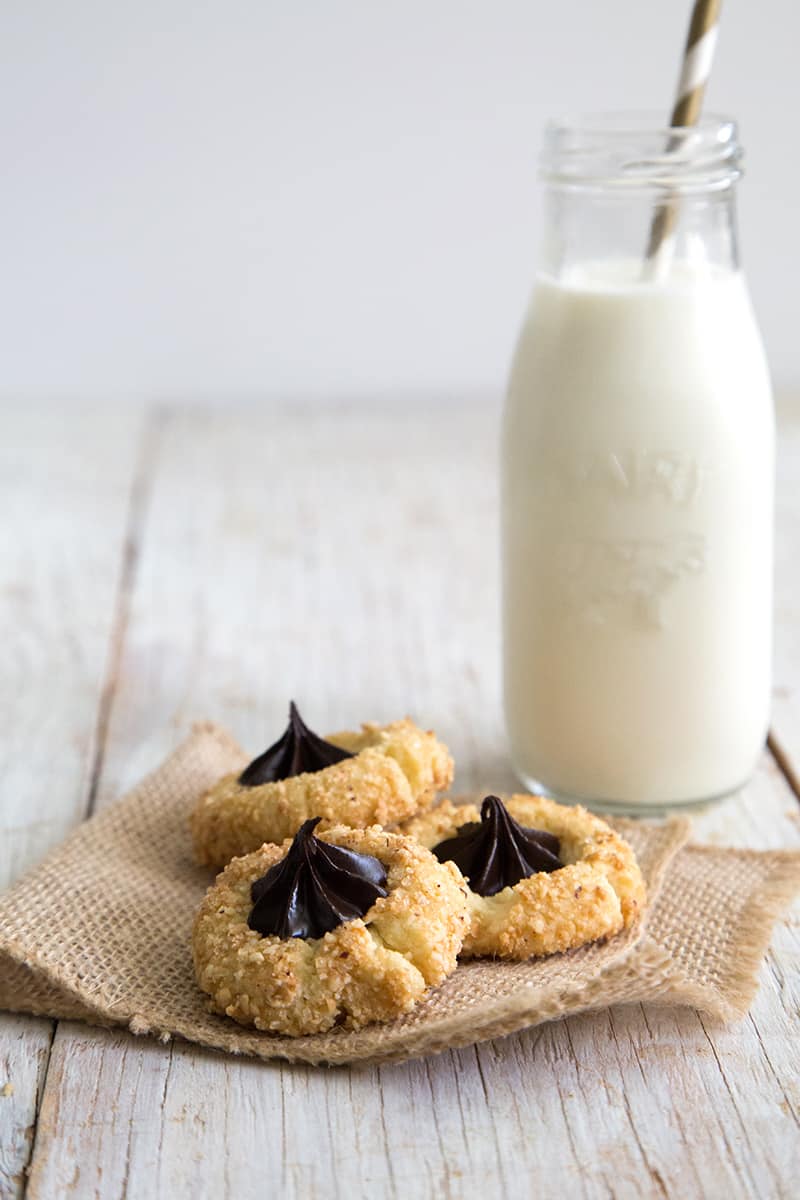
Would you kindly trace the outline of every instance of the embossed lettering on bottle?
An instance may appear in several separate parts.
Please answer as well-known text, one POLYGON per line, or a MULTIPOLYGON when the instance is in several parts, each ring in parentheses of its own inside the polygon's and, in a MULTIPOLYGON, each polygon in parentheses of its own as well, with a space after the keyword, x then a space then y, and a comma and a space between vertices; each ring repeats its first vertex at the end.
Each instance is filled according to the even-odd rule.
POLYGON ((668 625, 668 597, 683 580, 702 573, 706 558, 706 538, 691 526, 691 510, 707 476, 707 469, 695 457, 675 451, 623 449, 572 455, 552 461, 547 483, 551 499, 584 515, 575 519, 576 533, 564 533, 558 545, 553 566, 559 597, 573 618, 598 627, 607 623, 624 624, 640 630, 654 632, 668 625), (609 521, 600 519, 609 505, 618 509, 628 504, 637 515, 650 506, 657 528, 659 507, 682 515, 679 526, 654 536, 607 532, 620 526, 619 514, 609 521), (579 529, 587 513, 592 515, 591 526, 604 528, 603 534, 579 529))

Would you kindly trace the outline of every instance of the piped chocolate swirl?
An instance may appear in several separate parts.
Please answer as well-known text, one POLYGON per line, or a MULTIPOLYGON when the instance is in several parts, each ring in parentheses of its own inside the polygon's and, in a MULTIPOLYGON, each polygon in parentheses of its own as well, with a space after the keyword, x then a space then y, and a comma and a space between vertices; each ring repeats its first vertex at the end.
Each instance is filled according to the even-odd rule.
POLYGON ((523 827, 516 822, 498 797, 488 795, 482 802, 480 822, 468 822, 459 828, 455 836, 436 845, 431 852, 441 861, 453 861, 467 879, 471 890, 483 896, 491 896, 538 872, 553 872, 564 865, 559 857, 560 845, 558 837, 545 831, 523 827))
POLYGON ((299 829, 286 856, 251 885, 253 906, 248 919, 249 927, 264 936, 272 935, 281 938, 318 938, 348 921, 365 915, 378 898, 388 895, 386 869, 377 858, 337 846, 317 838, 313 832, 321 818, 307 820, 299 829))
POLYGON ((317 735, 304 723, 293 700, 290 705, 288 726, 282 737, 248 765, 242 772, 237 782, 244 787, 253 787, 290 778, 301 774, 316 772, 346 759, 354 757, 351 753, 326 741, 317 735))

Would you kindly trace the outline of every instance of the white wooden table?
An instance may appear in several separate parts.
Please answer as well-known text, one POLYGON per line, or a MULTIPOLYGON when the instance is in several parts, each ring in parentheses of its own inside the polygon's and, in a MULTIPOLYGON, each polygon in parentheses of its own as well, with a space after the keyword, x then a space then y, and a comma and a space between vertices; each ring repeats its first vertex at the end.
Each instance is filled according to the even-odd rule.
MULTIPOLYGON (((194 718, 207 716, 226 724, 256 753, 282 728, 290 696, 318 730, 411 713, 440 732, 455 753, 460 789, 510 788, 499 704, 495 405, 372 404, 195 410, 6 408, 0 434, 0 643, 4 649, 0 690, 0 887, 13 879, 90 813, 111 802, 176 744, 194 718)), ((266 1065, 70 1023, 0 1014, 0 1196, 36 1198, 326 1197, 502 1197, 785 1197, 798 1194, 800 1088, 798 1022, 800 938, 796 911, 778 927, 751 1015, 725 1030, 692 1011, 633 1006, 554 1023, 504 1040, 408 1064, 356 1070, 266 1065)), ((776 673, 773 741, 747 794, 697 818, 697 837, 760 847, 800 845, 800 642, 797 553, 800 548, 800 415, 784 417, 780 464, 776 673)))

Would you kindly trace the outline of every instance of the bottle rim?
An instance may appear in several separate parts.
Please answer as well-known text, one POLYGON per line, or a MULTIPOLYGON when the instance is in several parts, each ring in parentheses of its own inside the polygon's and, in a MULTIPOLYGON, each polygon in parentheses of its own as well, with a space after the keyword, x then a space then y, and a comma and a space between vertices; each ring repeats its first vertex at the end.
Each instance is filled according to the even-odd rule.
POLYGON ((581 188, 666 189, 673 191, 715 191, 730 187, 742 173, 742 154, 736 121, 728 117, 711 113, 705 114, 695 126, 679 127, 665 126, 661 114, 642 112, 611 112, 554 119, 546 124, 539 176, 550 185, 581 188))

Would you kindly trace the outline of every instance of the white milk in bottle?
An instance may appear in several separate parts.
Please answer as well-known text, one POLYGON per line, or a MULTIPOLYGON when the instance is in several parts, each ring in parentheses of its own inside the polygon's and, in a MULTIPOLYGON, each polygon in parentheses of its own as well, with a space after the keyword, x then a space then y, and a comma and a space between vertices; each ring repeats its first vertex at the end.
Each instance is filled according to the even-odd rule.
POLYGON ((701 802, 730 793, 749 777, 764 742, 770 708, 773 426, 771 391, 762 345, 736 252, 733 199, 739 156, 733 123, 707 119, 699 128, 676 135, 666 156, 667 134, 610 120, 591 129, 552 127, 545 159, 548 217, 544 256, 513 364, 505 415, 503 457, 504 660, 506 717, 514 765, 526 785, 599 807, 634 811, 701 802), (675 211, 675 228, 655 262, 643 263, 655 201, 667 195, 675 211))

